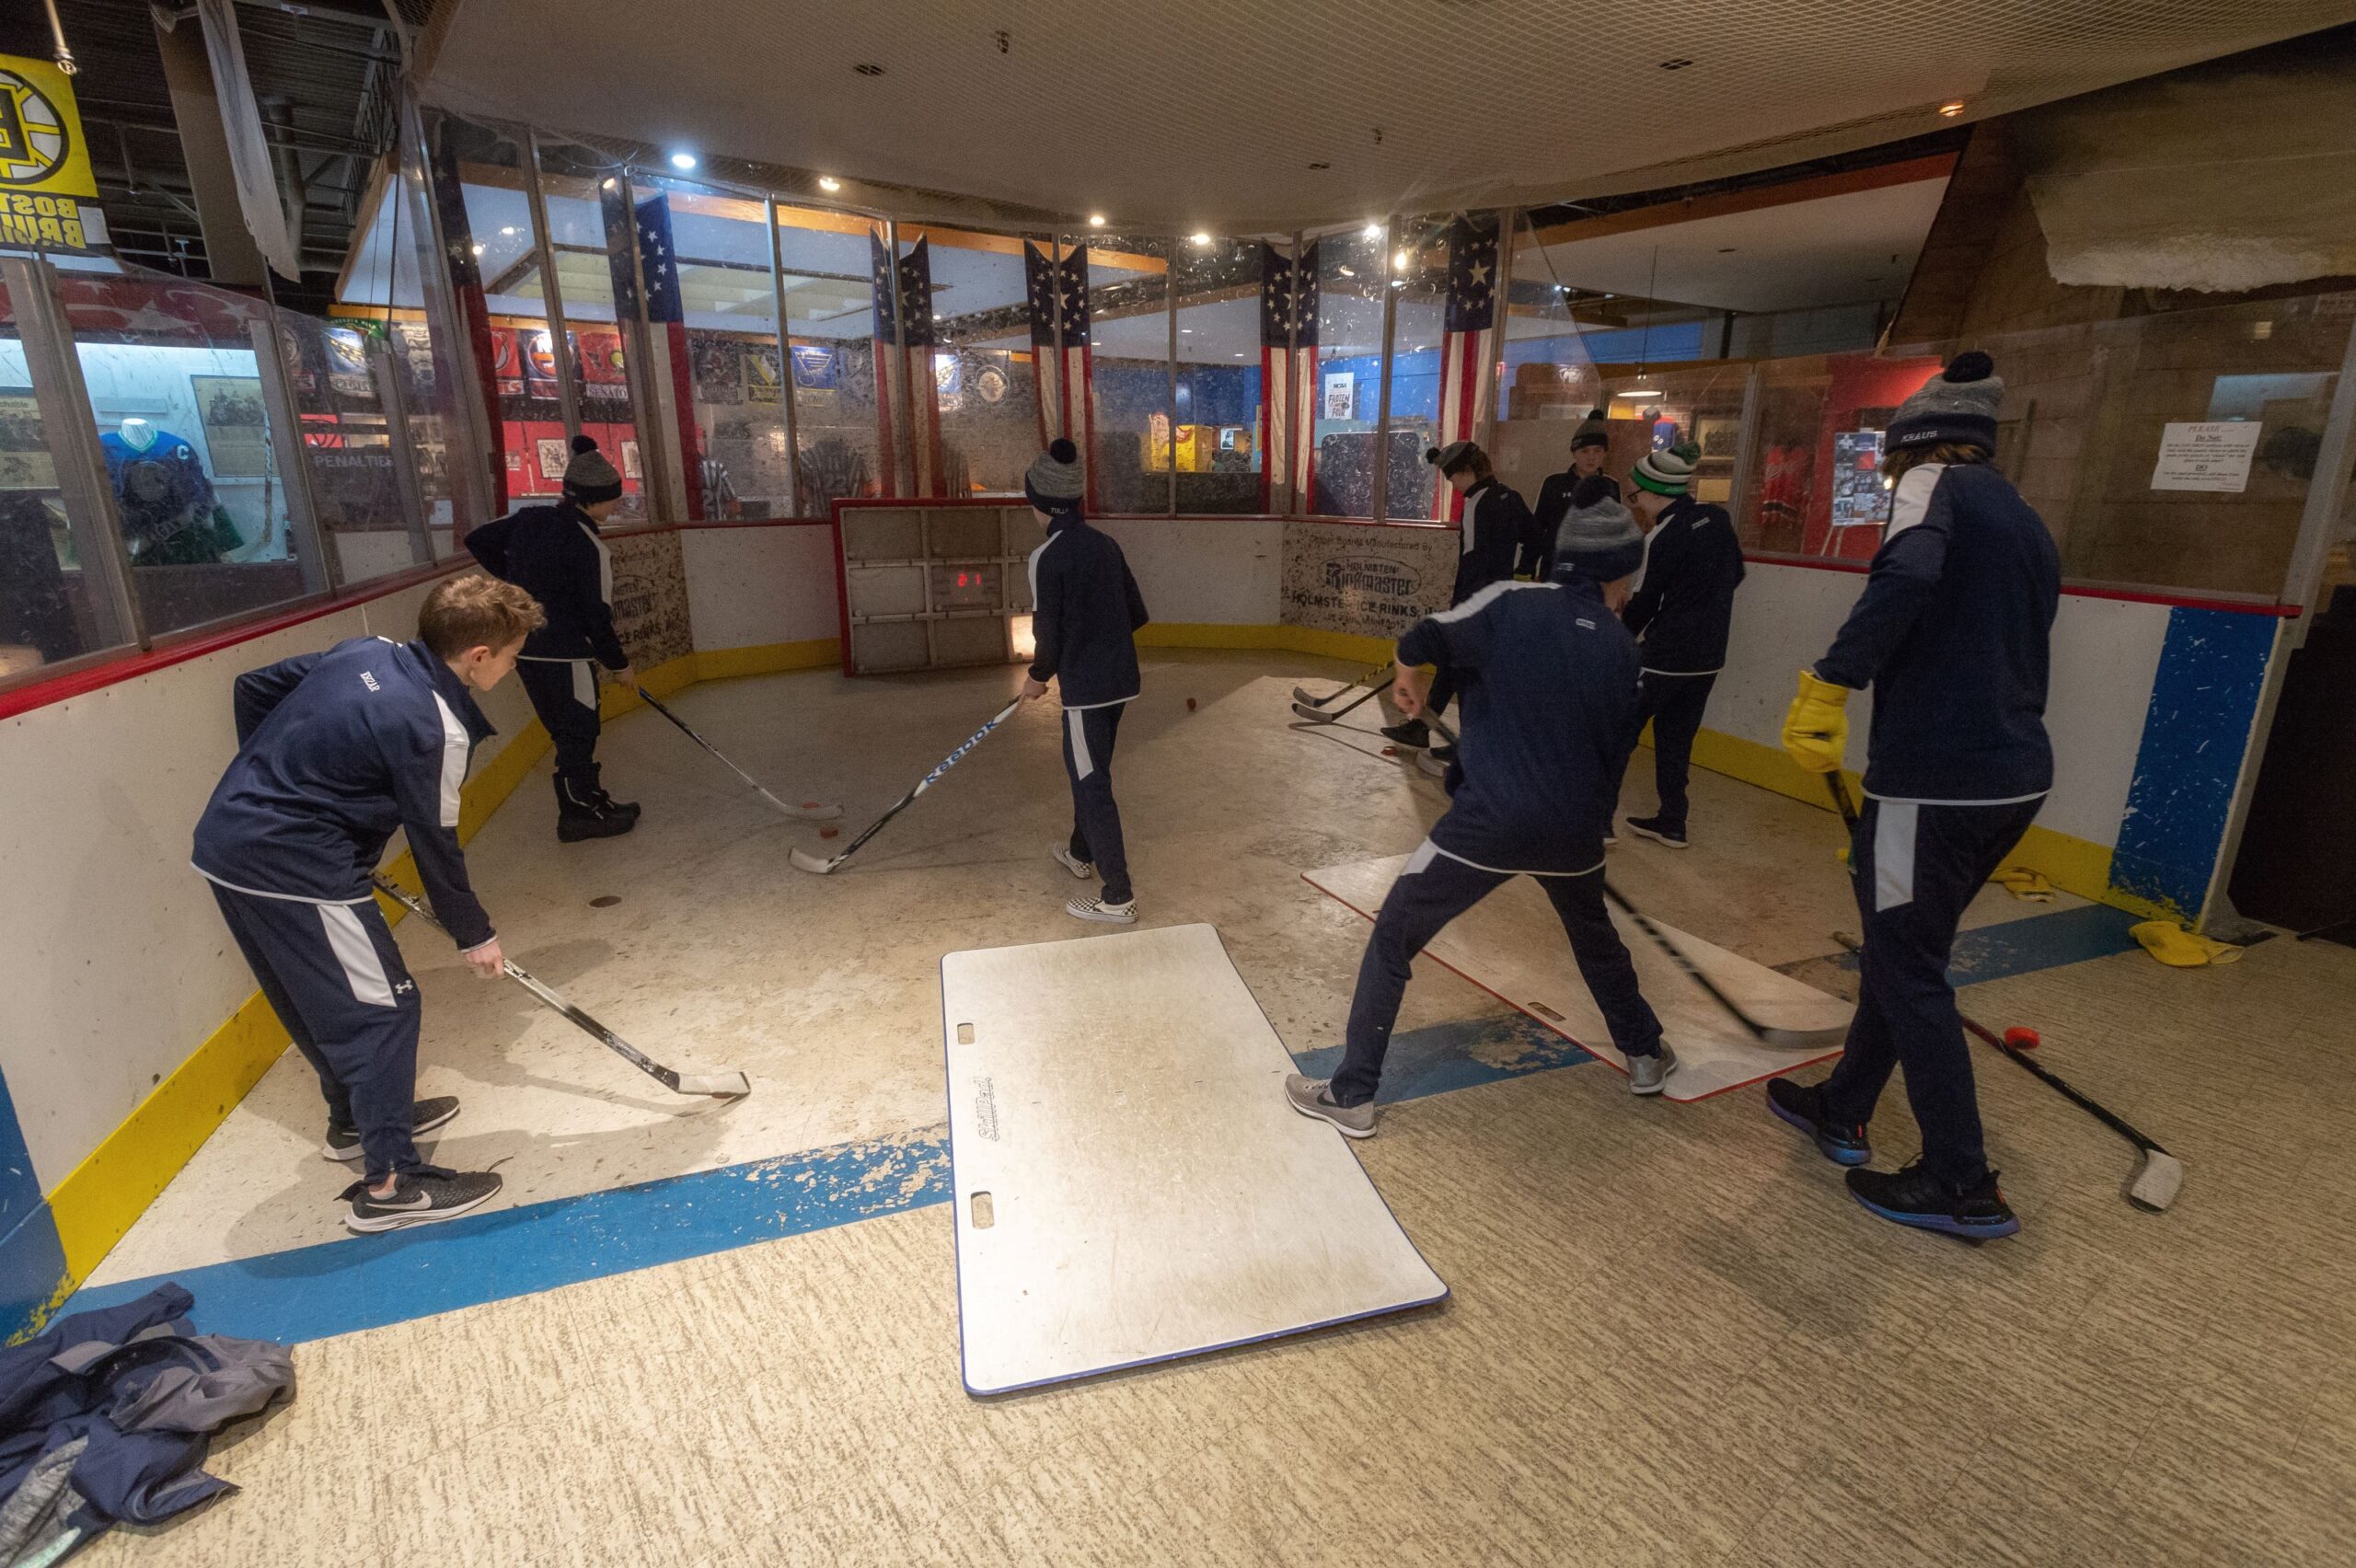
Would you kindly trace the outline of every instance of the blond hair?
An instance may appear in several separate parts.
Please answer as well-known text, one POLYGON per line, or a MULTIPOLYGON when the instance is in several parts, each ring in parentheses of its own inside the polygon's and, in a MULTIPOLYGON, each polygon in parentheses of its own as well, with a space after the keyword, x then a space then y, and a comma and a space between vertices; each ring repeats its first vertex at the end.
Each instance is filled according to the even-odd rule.
POLYGON ((429 593, 419 613, 418 636, 438 658, 452 659, 479 645, 502 651, 546 624, 545 611, 530 594, 514 585, 480 573, 469 573, 442 581, 429 593))

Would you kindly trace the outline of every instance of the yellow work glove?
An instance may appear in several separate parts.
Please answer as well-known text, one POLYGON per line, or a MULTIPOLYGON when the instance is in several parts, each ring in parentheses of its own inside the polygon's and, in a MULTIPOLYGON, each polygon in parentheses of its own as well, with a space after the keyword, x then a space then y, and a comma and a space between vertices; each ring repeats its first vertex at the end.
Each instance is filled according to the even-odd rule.
POLYGON ((1820 679, 1811 670, 1799 673, 1797 693, 1787 712, 1781 741, 1787 753, 1801 768, 1813 773, 1830 774, 1842 767, 1848 732, 1844 706, 1850 689, 1820 679))

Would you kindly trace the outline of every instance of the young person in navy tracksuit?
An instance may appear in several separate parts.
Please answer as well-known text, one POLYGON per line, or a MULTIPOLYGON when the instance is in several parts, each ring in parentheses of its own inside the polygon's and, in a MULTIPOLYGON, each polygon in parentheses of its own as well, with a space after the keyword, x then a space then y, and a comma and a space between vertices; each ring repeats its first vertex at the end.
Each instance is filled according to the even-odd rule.
POLYGON ((556 505, 530 505, 468 533, 464 544, 486 571, 524 589, 542 605, 548 621, 526 643, 517 672, 536 711, 554 741, 559 838, 567 843, 630 832, 641 813, 638 803, 617 801, 603 787, 595 752, 601 731, 596 669, 601 665, 622 686, 635 684, 635 670, 614 628, 611 608, 613 570, 598 527, 621 502, 623 478, 588 436, 578 436, 562 483, 562 498, 556 505))
POLYGON ((1860 1168, 1871 1158, 1865 1125, 1893 1068, 1900 1066, 1923 1140, 1923 1157, 1896 1174, 1851 1169, 1846 1182, 1858 1202, 1885 1219, 1976 1239, 2012 1235, 2020 1227, 1987 1162, 1971 1066, 1946 970, 1961 912, 2023 836, 2052 784, 2053 759, 2043 720, 2060 577, 2057 550, 2040 518, 1991 464, 2003 386, 1985 353, 1963 353, 1902 405, 1886 432, 1893 509, 1865 589, 1828 653, 1801 675, 1782 739, 1801 767, 1830 775, 1843 760, 1848 692, 1870 685, 1875 692, 1861 820, 1851 841, 1851 873, 1864 929, 1859 1004, 1842 1057, 1821 1085, 1770 1080, 1770 1107, 1838 1164, 1860 1168))
POLYGON ((1692 448, 1648 453, 1633 469, 1633 510, 1648 537, 1646 561, 1639 585, 1623 610, 1623 621, 1640 640, 1643 674, 1636 724, 1653 723, 1657 810, 1652 816, 1627 818, 1632 832, 1676 848, 1687 846, 1691 752, 1716 675, 1725 666, 1735 594, 1744 576, 1743 552, 1727 511, 1692 497, 1692 448))
POLYGON ((1601 472, 1609 453, 1609 430, 1602 409, 1593 409, 1576 429, 1571 443, 1569 468, 1545 478, 1532 509, 1533 525, 1516 572, 1542 582, 1552 579, 1555 536, 1571 507, 1573 493, 1591 479, 1599 480, 1613 501, 1623 499, 1618 481, 1601 472))
POLYGON ((1517 874, 1539 879, 1563 923, 1582 975, 1604 1016, 1613 1044, 1627 1056, 1633 1092, 1657 1094, 1677 1064, 1607 910, 1602 889, 1603 841, 1628 754, 1638 674, 1636 647, 1612 612, 1642 558, 1641 538, 1627 510, 1599 490, 1563 524, 1555 579, 1548 584, 1493 583, 1457 606, 1417 622, 1397 646, 1393 692, 1403 712, 1423 710, 1421 664, 1430 663, 1460 680, 1467 710, 1460 759, 1448 769, 1452 803, 1386 894, 1358 974, 1341 1065, 1330 1082, 1289 1075, 1285 1090, 1293 1108, 1357 1137, 1372 1136, 1380 1074, 1415 955, 1452 919, 1517 874))
POLYGON ((494 732, 474 699, 506 676, 541 613, 522 590, 474 574, 440 582, 422 604, 415 642, 363 638, 242 674, 235 685, 235 715, 240 747, 196 826, 192 865, 205 878, 268 1002, 319 1078, 329 1109, 328 1158, 364 1161, 364 1180, 343 1192, 349 1228, 368 1232, 450 1218, 485 1203, 502 1185, 494 1172, 458 1173, 422 1162, 413 1137, 447 1123, 459 1110, 455 1097, 413 1101, 420 1000, 369 883, 393 831, 403 830, 437 917, 480 975, 498 977, 504 963, 498 938, 470 886, 456 835, 462 785, 475 747, 494 732))
POLYGON ((1066 911, 1077 918, 1119 924, 1135 923, 1136 908, 1110 767, 1122 710, 1141 690, 1133 636, 1149 616, 1118 543, 1088 525, 1082 515, 1085 478, 1074 444, 1059 438, 1025 474, 1025 493, 1047 527, 1047 539, 1028 558, 1035 652, 1022 694, 1034 700, 1057 682, 1065 716, 1063 749, 1074 802, 1074 827, 1068 845, 1050 851, 1060 865, 1080 880, 1102 875, 1101 891, 1069 899, 1066 911))
MULTIPOLYGON (((1426 462, 1437 467, 1463 501, 1459 536, 1460 557, 1450 597, 1450 606, 1461 605, 1491 584, 1511 580, 1532 528, 1531 514, 1520 496, 1496 478, 1489 456, 1476 444, 1467 440, 1426 450, 1426 462)), ((1421 714, 1443 717, 1455 689, 1451 674, 1444 669, 1433 684, 1422 710, 1381 730, 1385 737, 1403 748, 1420 749, 1430 745, 1429 730, 1421 714)), ((1434 757, 1444 762, 1453 760, 1452 747, 1431 747, 1434 757)))

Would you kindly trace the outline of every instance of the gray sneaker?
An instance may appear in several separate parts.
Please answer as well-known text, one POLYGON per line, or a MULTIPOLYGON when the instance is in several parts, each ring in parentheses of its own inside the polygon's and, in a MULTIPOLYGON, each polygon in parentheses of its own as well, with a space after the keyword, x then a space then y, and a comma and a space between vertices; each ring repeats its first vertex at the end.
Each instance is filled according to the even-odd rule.
POLYGON ((1053 858, 1075 878, 1081 880, 1092 879, 1096 870, 1092 864, 1075 856, 1066 847, 1057 846, 1051 851, 1053 858))
POLYGON ((1354 1138, 1371 1137, 1375 1132, 1375 1107, 1371 1101, 1347 1109, 1335 1103, 1330 1092, 1330 1080, 1311 1079, 1296 1073, 1286 1076, 1285 1090, 1289 1104, 1298 1113, 1329 1123, 1346 1136, 1354 1138))
POLYGON ((1657 1095, 1662 1092, 1666 1078, 1677 1069, 1678 1062, 1675 1053, 1667 1042, 1659 1043, 1657 1055, 1627 1056, 1628 1086, 1631 1093, 1641 1096, 1657 1095))

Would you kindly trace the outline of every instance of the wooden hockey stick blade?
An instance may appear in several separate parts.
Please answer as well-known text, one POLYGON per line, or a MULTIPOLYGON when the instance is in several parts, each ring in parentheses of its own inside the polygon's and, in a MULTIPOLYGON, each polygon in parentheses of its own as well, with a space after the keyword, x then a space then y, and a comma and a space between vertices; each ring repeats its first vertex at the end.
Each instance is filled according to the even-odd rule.
POLYGON ((820 875, 829 874, 839 866, 843 858, 821 859, 797 847, 790 850, 789 860, 794 868, 806 872, 820 875))

